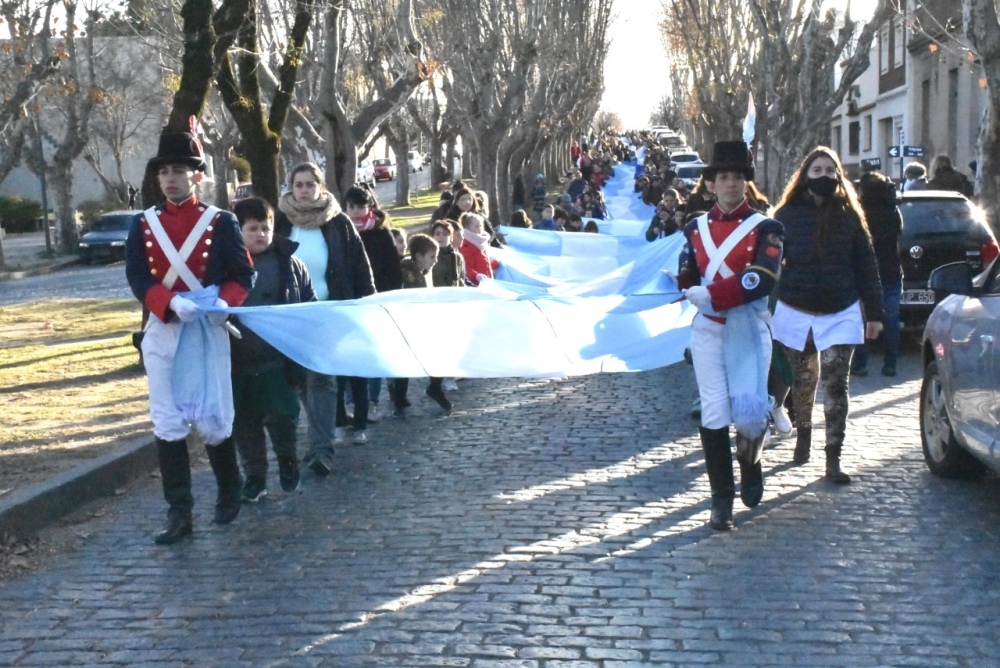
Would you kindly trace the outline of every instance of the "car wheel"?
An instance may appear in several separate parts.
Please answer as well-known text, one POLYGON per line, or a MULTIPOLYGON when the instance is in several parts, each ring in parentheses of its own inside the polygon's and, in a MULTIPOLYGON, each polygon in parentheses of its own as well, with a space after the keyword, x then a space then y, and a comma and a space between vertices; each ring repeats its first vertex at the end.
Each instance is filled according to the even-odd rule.
POLYGON ((92 264, 93 259, 91 253, 87 252, 80 254, 80 263, 84 265, 88 265, 92 264))
POLYGON ((923 377, 920 398, 920 416, 922 449, 926 464, 932 473, 942 478, 973 478, 983 473, 985 466, 958 443, 947 412, 944 390, 935 360, 926 366, 923 377))

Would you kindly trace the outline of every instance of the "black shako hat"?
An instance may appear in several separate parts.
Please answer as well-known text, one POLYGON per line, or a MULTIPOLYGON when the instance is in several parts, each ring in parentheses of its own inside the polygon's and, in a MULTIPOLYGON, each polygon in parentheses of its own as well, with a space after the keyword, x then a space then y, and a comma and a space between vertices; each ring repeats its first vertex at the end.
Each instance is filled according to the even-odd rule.
POLYGON ((149 162, 153 168, 158 169, 164 165, 177 164, 187 165, 198 171, 204 172, 207 168, 201 143, 195 134, 196 120, 191 118, 192 132, 166 133, 160 135, 157 155, 149 162))
POLYGON ((742 141, 721 141, 714 144, 712 162, 703 170, 702 174, 705 180, 714 181, 716 176, 720 172, 735 172, 743 174, 747 181, 752 181, 756 173, 752 156, 747 144, 742 141))

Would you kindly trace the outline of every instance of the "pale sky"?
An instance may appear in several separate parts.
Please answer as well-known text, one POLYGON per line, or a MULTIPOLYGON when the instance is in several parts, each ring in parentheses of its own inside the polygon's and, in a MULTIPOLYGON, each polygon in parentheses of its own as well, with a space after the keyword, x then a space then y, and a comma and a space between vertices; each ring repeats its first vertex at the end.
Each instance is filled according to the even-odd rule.
MULTIPOLYGON (((618 113, 626 129, 647 127, 650 113, 660 100, 669 90, 669 79, 667 61, 660 37, 659 26, 662 15, 662 0, 614 0, 612 24, 609 31, 611 42, 604 69, 605 88, 601 109, 618 113)), ((850 1, 852 18, 864 19, 870 16, 876 4, 876 0, 825 0, 824 5, 843 9, 850 1)))

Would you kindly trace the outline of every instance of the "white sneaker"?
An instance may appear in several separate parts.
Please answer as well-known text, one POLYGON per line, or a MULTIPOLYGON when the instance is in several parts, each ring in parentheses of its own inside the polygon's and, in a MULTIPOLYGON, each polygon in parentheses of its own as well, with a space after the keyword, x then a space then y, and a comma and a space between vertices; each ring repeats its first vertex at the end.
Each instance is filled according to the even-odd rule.
POLYGON ((443 390, 449 392, 458 391, 458 386, 456 380, 452 378, 446 378, 443 382, 443 390))
POLYGON ((345 404, 345 413, 346 419, 351 420, 354 418, 355 406, 353 402, 345 404))
POLYGON ((356 445, 362 445, 367 443, 367 439, 365 431, 356 431, 353 436, 353 443, 356 445))
POLYGON ((341 444, 345 442, 346 436, 346 428, 342 427, 336 427, 334 434, 334 444, 341 444))
POLYGON ((792 430, 792 425, 783 407, 781 406, 776 406, 770 410, 771 418, 778 436, 779 438, 781 437, 788 436, 792 430))
POLYGON ((379 404, 375 403, 369 404, 369 410, 367 420, 369 422, 378 422, 380 419, 379 404))

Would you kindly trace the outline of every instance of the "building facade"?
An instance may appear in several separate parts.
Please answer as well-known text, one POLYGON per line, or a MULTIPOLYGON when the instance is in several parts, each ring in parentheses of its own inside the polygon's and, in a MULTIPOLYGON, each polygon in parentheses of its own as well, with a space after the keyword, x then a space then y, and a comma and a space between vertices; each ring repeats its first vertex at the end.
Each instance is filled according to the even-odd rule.
POLYGON ((831 122, 831 146, 838 151, 850 176, 857 179, 863 160, 879 158, 883 173, 898 179, 903 165, 911 161, 918 161, 929 167, 934 156, 941 153, 950 155, 957 169, 973 177, 967 165, 977 157, 977 137, 986 105, 985 84, 981 67, 964 40, 960 6, 951 0, 908 0, 905 13, 894 17, 880 27, 870 53, 871 66, 860 76, 831 122), (923 157, 904 156, 900 146, 922 150, 923 157))

